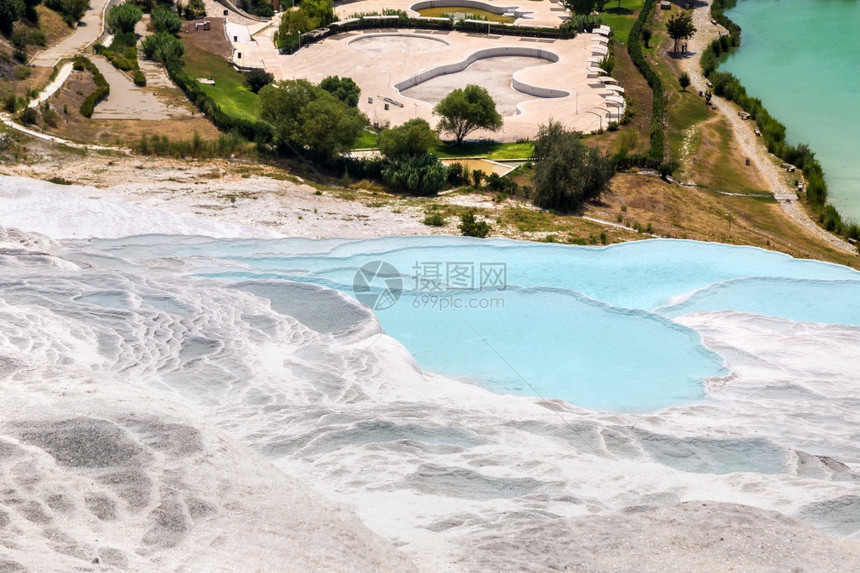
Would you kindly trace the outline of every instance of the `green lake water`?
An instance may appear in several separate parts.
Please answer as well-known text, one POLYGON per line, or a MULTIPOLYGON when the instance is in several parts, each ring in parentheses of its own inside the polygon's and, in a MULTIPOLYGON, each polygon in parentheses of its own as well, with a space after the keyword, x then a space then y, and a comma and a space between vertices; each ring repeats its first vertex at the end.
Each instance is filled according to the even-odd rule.
POLYGON ((789 142, 809 144, 824 168, 829 188, 829 199, 845 218, 860 222, 860 0, 741 0, 727 15, 742 27, 742 44, 719 69, 733 73, 746 87, 749 94, 760 98, 773 116, 787 126, 789 142))

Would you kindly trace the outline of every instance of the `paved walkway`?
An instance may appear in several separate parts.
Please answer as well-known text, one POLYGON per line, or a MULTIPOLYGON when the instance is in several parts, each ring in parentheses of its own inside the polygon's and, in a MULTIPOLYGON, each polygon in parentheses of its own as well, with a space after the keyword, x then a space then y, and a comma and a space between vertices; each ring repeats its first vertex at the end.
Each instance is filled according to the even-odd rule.
MULTIPOLYGON (((715 106, 731 124, 736 140, 745 156, 749 158, 769 186, 774 197, 787 215, 814 235, 826 241, 835 247, 845 251, 857 253, 856 247, 823 229, 811 219, 798 198, 796 190, 786 181, 787 177, 786 173, 778 167, 780 160, 768 152, 761 137, 757 137, 754 132, 755 122, 741 119, 738 114, 740 108, 727 100, 714 96, 711 100, 715 106)), ((692 88, 698 91, 704 91, 708 89, 700 64, 700 56, 713 40, 721 34, 728 34, 727 30, 711 23, 710 4, 713 0, 707 0, 707 3, 698 5, 693 11, 693 21, 697 31, 693 38, 688 42, 688 50, 693 56, 679 60, 680 67, 690 75, 692 88)))
POLYGON ((110 0, 90 0, 90 6, 72 35, 36 54, 31 61, 33 66, 53 67, 60 59, 70 57, 81 52, 95 42, 101 35, 103 31, 103 13, 110 0))

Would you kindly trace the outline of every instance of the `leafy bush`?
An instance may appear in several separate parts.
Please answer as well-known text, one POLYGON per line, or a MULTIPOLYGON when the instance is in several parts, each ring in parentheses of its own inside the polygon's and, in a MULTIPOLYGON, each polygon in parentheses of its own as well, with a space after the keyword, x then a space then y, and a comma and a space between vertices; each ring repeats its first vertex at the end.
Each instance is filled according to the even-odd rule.
POLYGON ((109 28, 116 34, 124 33, 133 35, 135 26, 142 16, 142 10, 137 5, 130 3, 124 3, 112 7, 108 12, 106 18, 106 22, 109 28))
POLYGON ((35 124, 38 118, 38 113, 34 108, 26 107, 22 112, 19 117, 20 121, 24 124, 29 125, 35 124))
POLYGON ((14 75, 17 80, 25 80, 31 76, 31 69, 26 66, 17 66, 14 71, 14 75))
POLYGON ((404 156, 425 155, 432 146, 438 144, 439 139, 426 120, 418 117, 394 128, 382 130, 379 135, 379 148, 382 155, 390 159, 397 159, 404 156))
POLYGON ((351 107, 357 107, 360 94, 360 87, 349 77, 328 76, 321 81, 319 86, 333 95, 346 104, 351 107))
POLYGON ((0 33, 9 36, 13 31, 13 27, 15 22, 20 19, 24 12, 24 4, 18 0, 0 0, 0 33))
POLYGON ((147 82, 145 75, 138 69, 134 72, 133 77, 133 81, 135 85, 141 87, 146 86, 147 82))
POLYGON ((431 195, 444 188, 447 180, 447 169, 434 154, 405 156, 392 161, 382 170, 383 180, 395 191, 424 196, 431 195))
POLYGON ((582 141, 580 132, 568 131, 559 123, 551 120, 548 124, 540 127, 534 150, 534 191, 532 197, 535 204, 543 208, 556 209, 564 211, 574 211, 580 208, 585 201, 596 199, 605 191, 614 172, 614 165, 596 149, 588 147, 582 141))
POLYGON ((165 32, 171 34, 176 34, 181 30, 182 24, 180 16, 171 10, 164 8, 158 8, 152 11, 151 18, 153 28, 156 33, 161 32, 165 32))
POLYGON ((141 43, 141 48, 146 57, 155 61, 165 64, 169 61, 180 61, 185 54, 185 48, 182 42, 174 36, 165 32, 161 32, 146 37, 141 43))
POLYGON ((258 93, 262 88, 274 81, 274 75, 265 71, 264 69, 254 68, 245 74, 244 83, 247 88, 254 93, 258 93))
POLYGON ((461 222, 459 226, 459 229, 464 236, 484 238, 488 235, 491 229, 489 224, 484 221, 478 221, 473 210, 460 215, 461 222))
POLYGON ((426 214, 426 215, 422 223, 428 226, 442 227, 446 225, 446 220, 442 213, 437 211, 433 211, 426 214))
POLYGON ((48 108, 42 112, 42 117, 45 124, 46 125, 52 128, 56 128, 59 124, 60 117, 58 113, 52 109, 48 108))
POLYGON ((367 123, 367 118, 356 108, 349 107, 328 92, 305 80, 287 80, 264 87, 259 93, 260 118, 271 125, 281 150, 296 153, 302 150, 326 161, 331 161, 344 151, 350 149, 367 123))
POLYGON ((6 112, 13 114, 17 111, 18 104, 16 94, 13 92, 7 95, 4 101, 4 108, 6 112))
POLYGON ((651 147, 647 158, 653 163, 658 164, 662 162, 664 154, 664 144, 665 136, 663 122, 664 107, 663 88, 661 79, 653 70, 648 63, 642 51, 642 31, 646 22, 654 7, 655 0, 645 0, 642 8, 636 21, 631 29, 628 39, 628 52, 634 64, 652 89, 653 96, 650 138, 651 147))
POLYGON ((274 7, 268 0, 240 0, 237 4, 239 8, 248 13, 254 15, 268 18, 274 16, 274 7))
POLYGON ((66 24, 72 27, 83 17, 89 5, 89 0, 45 0, 45 5, 49 8, 61 14, 66 24))
POLYGON ((91 118, 96 105, 108 97, 110 89, 109 85, 104 77, 94 64, 88 59, 81 56, 76 56, 74 66, 75 69, 86 69, 91 73, 96 84, 96 90, 87 96, 81 106, 80 113, 87 118, 91 118))
MULTIPOLYGON (((182 6, 181 12, 183 17, 187 20, 192 20, 205 17, 206 13, 205 5, 203 0, 188 0, 188 3, 182 6)), ((179 10, 179 5, 177 2, 177 10, 179 10)))

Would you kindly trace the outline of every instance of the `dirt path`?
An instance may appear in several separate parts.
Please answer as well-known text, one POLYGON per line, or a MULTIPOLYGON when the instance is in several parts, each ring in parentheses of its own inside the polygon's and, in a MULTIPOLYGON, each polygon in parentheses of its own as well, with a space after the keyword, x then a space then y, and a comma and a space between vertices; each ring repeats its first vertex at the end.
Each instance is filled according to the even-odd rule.
MULTIPOLYGON (((779 159, 767 152, 762 139, 754 134, 755 123, 751 121, 741 119, 738 115, 739 108, 731 102, 714 96, 712 100, 714 105, 727 119, 731 125, 737 142, 745 157, 749 158, 767 184, 783 210, 795 221, 811 233, 838 248, 852 253, 857 251, 854 246, 824 230, 811 219, 799 201, 795 190, 786 180, 786 175, 778 165, 779 159)), ((678 59, 679 67, 688 73, 691 79, 692 88, 698 91, 709 89, 701 71, 700 56, 710 43, 722 33, 727 34, 727 30, 711 23, 710 10, 711 0, 707 0, 692 10, 693 21, 697 31, 693 38, 688 42, 688 51, 692 57, 678 59)))

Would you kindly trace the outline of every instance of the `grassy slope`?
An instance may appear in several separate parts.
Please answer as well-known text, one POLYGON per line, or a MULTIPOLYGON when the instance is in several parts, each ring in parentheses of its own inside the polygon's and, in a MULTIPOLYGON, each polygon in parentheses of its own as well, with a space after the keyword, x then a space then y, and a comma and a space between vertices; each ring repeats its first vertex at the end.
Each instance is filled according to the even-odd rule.
POLYGON ((621 43, 626 45, 628 36, 638 14, 644 4, 644 0, 609 0, 606 5, 604 11, 600 15, 604 22, 613 29, 614 38, 621 43))
POLYGON ((200 84, 205 92, 214 99, 224 112, 232 116, 247 119, 257 119, 256 106, 258 96, 246 88, 243 83, 244 75, 236 70, 222 58, 204 51, 187 41, 184 59, 184 70, 193 78, 209 78, 215 80, 215 85, 200 84))

